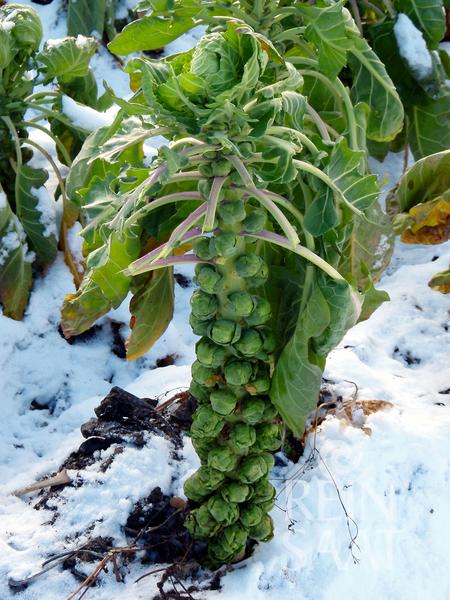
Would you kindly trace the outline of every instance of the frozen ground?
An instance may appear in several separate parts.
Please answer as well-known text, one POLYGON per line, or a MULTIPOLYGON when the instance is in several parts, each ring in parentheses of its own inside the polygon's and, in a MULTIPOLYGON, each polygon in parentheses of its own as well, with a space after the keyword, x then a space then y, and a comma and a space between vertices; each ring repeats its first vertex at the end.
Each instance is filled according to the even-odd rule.
MULTIPOLYGON (((356 383, 359 400, 386 400, 394 407, 368 416, 364 430, 336 418, 327 418, 300 464, 277 469, 273 476, 280 493, 273 514, 277 532, 272 543, 261 545, 252 557, 224 577, 222 591, 205 593, 207 600, 221 599, 284 600, 448 600, 450 596, 448 569, 448 533, 450 529, 450 368, 449 298, 431 291, 426 284, 432 274, 449 266, 450 243, 435 248, 397 246, 392 265, 379 284, 392 296, 368 321, 353 328, 329 359, 326 376, 346 399, 353 398, 356 383)), ((54 471, 81 442, 80 425, 91 417, 96 404, 116 384, 139 396, 154 397, 188 385, 194 340, 186 324, 190 290, 177 286, 176 317, 163 338, 139 361, 129 364, 112 354, 110 319, 127 323, 126 307, 106 317, 96 338, 71 346, 58 333, 59 308, 64 295, 74 289, 70 274, 60 257, 44 279, 36 282, 25 321, 15 322, 0 316, 0 495, 0 600, 65 600, 79 584, 70 573, 55 568, 24 591, 14 595, 7 586, 8 577, 23 578, 38 570, 45 557, 83 542, 77 534, 92 522, 97 534, 112 535, 116 544, 125 543, 121 528, 133 503, 157 485, 174 494, 181 494, 181 482, 196 466, 196 457, 187 441, 182 466, 171 462, 167 442, 157 438, 141 450, 126 451, 103 475, 92 471, 82 487, 64 489, 64 512, 55 526, 46 525, 53 514, 32 509, 26 497, 18 499, 10 493, 54 471), (175 366, 154 368, 158 358, 175 354, 175 366), (29 410, 31 401, 50 405, 51 410, 29 410)), ((89 591, 88 600, 148 600, 156 590, 154 578, 133 582, 149 568, 133 563, 125 584, 117 584, 112 573, 101 575, 101 585, 89 591)), ((37 7, 44 18, 47 38, 64 36, 63 21, 56 19, 60 0, 47 7, 37 7)), ((123 94, 127 87, 107 53, 97 59, 97 70, 123 94)), ((404 157, 392 156, 385 165, 372 163, 381 177, 389 175, 393 184, 404 157)))

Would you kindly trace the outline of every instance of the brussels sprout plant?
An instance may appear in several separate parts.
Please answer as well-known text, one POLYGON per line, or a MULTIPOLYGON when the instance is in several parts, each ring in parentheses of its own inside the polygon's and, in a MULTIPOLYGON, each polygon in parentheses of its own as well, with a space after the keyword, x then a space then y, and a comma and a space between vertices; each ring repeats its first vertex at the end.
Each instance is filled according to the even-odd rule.
MULTIPOLYGON (((301 73, 278 53, 270 41, 241 22, 230 20, 225 29, 205 35, 194 50, 159 60, 133 58, 127 65, 135 95, 128 101, 118 100, 122 109, 114 124, 91 134, 73 165, 67 185, 79 196, 84 218, 84 249, 88 270, 77 294, 68 296, 62 310, 64 332, 81 333, 112 306, 118 306, 131 290, 132 336, 129 342, 132 358, 142 353, 160 335, 170 318, 172 296, 171 271, 176 264, 194 264, 197 288, 192 295, 190 325, 199 338, 192 373, 191 391, 198 403, 191 430, 192 441, 203 466, 185 482, 185 491, 193 506, 186 525, 194 536, 207 540, 211 565, 235 561, 244 555, 248 541, 270 540, 273 528, 269 513, 276 493, 269 481, 274 452, 280 448, 285 427, 301 436, 307 415, 316 405, 326 356, 358 318, 365 318, 386 296, 373 289, 364 244, 371 236, 370 216, 379 194, 375 176, 368 173, 363 151, 348 144, 346 130, 332 133, 302 91, 306 83, 301 73), (143 139, 161 134, 168 140, 147 169, 137 165, 143 139)), ((357 126, 357 138, 364 141, 367 123, 349 101, 348 111, 357 126)))
MULTIPOLYGON (((148 0, 141 3, 148 13, 129 25, 110 43, 111 51, 120 54, 127 54, 136 50, 150 50, 157 47, 163 37, 167 43, 199 23, 216 28, 222 15, 244 20, 256 30, 270 38, 278 50, 301 69, 305 78, 305 93, 309 91, 310 101, 328 124, 341 132, 339 119, 352 117, 347 110, 348 102, 340 83, 350 84, 352 101, 363 102, 369 106, 367 135, 370 153, 382 160, 390 149, 396 153, 409 145, 416 159, 447 149, 450 143, 450 89, 448 83, 450 76, 450 63, 447 52, 438 45, 445 37, 446 23, 443 0, 350 0, 345 8, 342 2, 333 0, 287 3, 282 0, 239 1, 233 2, 192 0, 188 3, 178 0, 148 0)), ((355 142, 357 126, 350 123, 349 132, 355 142)))
MULTIPOLYGON (((42 146, 28 136, 29 129, 37 129, 53 138, 61 160, 70 166, 73 152, 69 145, 71 137, 66 133, 76 129, 58 110, 63 92, 75 98, 79 97, 80 82, 85 81, 89 74, 89 61, 96 48, 96 43, 86 38, 68 38, 59 41, 58 45, 46 44, 42 52, 38 52, 42 36, 42 27, 37 13, 31 8, 17 4, 9 4, 0 7, 0 264, 0 300, 5 315, 17 319, 21 318, 27 303, 32 277, 32 264, 42 269, 56 257, 58 238, 55 216, 54 200, 50 198, 44 185, 48 178, 48 173, 45 169, 33 167, 30 163, 34 150, 43 155, 57 175, 61 195, 65 196, 64 181, 54 160, 42 146), (41 91, 33 93, 34 84, 58 82, 59 91, 41 91), (42 124, 42 120, 48 120, 58 137, 42 124), (37 115, 26 121, 25 113, 30 108, 37 115)), ((83 139, 87 132, 80 132, 83 139)))

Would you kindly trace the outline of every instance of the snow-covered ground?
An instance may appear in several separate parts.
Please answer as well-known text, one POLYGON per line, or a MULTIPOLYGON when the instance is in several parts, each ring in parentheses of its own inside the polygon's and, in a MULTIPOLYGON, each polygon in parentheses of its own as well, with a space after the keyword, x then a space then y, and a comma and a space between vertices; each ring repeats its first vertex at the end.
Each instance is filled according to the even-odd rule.
MULTIPOLYGON (((385 400, 394 407, 369 415, 362 428, 330 416, 311 439, 301 463, 277 468, 272 477, 280 492, 273 513, 277 531, 271 543, 260 545, 252 557, 223 577, 221 592, 210 591, 193 597, 264 600, 412 600, 446 600, 450 598, 449 556, 450 507, 450 309, 449 298, 427 288, 430 275, 449 266, 450 242, 437 247, 408 247, 398 243, 390 268, 378 285, 392 296, 368 321, 353 328, 329 358, 326 374, 330 387, 349 400, 357 393, 358 400, 385 400)), ((8 586, 8 578, 23 578, 37 571, 47 556, 80 545, 84 529, 91 524, 96 535, 112 535, 117 546, 126 542, 121 529, 134 502, 159 485, 165 492, 181 495, 181 482, 198 464, 191 446, 186 440, 183 463, 173 463, 167 441, 156 437, 141 450, 133 449, 117 457, 105 474, 87 469, 82 487, 68 487, 60 494, 65 508, 53 526, 47 525, 54 514, 46 510, 34 510, 27 496, 18 499, 10 493, 57 470, 61 463, 83 441, 79 429, 114 384, 142 397, 157 397, 189 385, 189 366, 193 359, 194 338, 187 325, 189 289, 176 286, 176 315, 165 335, 146 356, 131 364, 113 355, 110 320, 128 323, 126 306, 105 317, 95 338, 70 345, 58 334, 59 310, 63 297, 74 289, 71 276, 60 255, 43 280, 36 281, 25 319, 19 323, 0 316, 0 497, 0 600, 65 600, 80 584, 69 572, 57 568, 40 577, 23 592, 13 593, 8 586), (155 369, 157 358, 175 355, 175 365, 155 369), (32 401, 52 410, 29 410, 32 401)), ((101 574, 100 583, 85 596, 97 600, 144 600, 154 596, 156 577, 133 582, 150 568, 132 562, 125 583, 116 583, 113 573, 101 574)), ((126 95, 126 80, 105 51, 95 59, 96 74, 126 95)), ((35 6, 43 17, 47 39, 65 35, 60 0, 48 6, 35 6)), ((392 185, 402 168, 403 156, 391 156, 386 164, 371 163, 382 178, 389 176, 392 185)), ((102 458, 108 458, 111 449, 102 452, 102 458)))

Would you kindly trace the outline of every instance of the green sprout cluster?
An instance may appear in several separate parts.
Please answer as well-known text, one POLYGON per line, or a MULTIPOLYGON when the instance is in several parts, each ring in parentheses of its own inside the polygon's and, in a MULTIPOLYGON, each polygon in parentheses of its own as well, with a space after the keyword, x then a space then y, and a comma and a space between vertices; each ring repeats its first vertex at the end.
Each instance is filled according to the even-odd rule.
MULTIPOLYGON (((202 462, 200 469, 185 482, 185 492, 189 499, 200 505, 190 513, 188 524, 189 531, 197 537, 209 539, 209 556, 213 563, 226 563, 243 556, 248 539, 266 541, 272 537, 273 525, 268 513, 273 506, 275 490, 267 479, 274 462, 272 453, 280 448, 281 440, 281 424, 276 410, 268 396, 271 380, 271 366, 275 340, 269 324, 271 313, 270 303, 257 292, 268 276, 268 264, 257 254, 247 250, 245 239, 237 235, 241 230, 260 231, 268 220, 265 211, 247 205, 242 196, 233 189, 231 165, 226 159, 219 156, 205 166, 203 172, 227 173, 229 183, 225 185, 217 213, 217 226, 212 237, 203 237, 194 244, 197 256, 205 260, 214 260, 215 265, 199 264, 196 268, 196 280, 199 289, 192 295, 190 323, 194 332, 202 336, 196 347, 196 360, 192 367, 192 392, 200 405, 194 415, 191 431, 192 442, 202 462)), ((205 179, 198 185, 202 189, 209 180, 205 179)))

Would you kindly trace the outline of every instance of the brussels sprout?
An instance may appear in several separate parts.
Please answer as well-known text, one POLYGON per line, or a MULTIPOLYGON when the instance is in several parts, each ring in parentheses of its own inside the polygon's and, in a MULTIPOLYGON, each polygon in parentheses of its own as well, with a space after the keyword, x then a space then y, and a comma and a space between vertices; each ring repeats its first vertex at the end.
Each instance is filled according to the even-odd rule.
POLYGON ((195 253, 200 259, 205 260, 210 260, 216 256, 214 245, 211 238, 204 237, 199 239, 194 242, 193 247, 195 253))
POLYGON ((207 460, 208 466, 209 466, 225 473, 228 473, 232 471, 236 468, 239 461, 239 456, 234 453, 229 447, 225 446, 218 446, 213 448, 212 448, 208 454, 207 460))
POLYGON ((207 466, 202 466, 184 482, 184 492, 187 497, 195 502, 200 502, 212 492, 218 489, 226 477, 223 473, 207 466))
POLYGON ((257 330, 253 329, 247 329, 242 332, 240 339, 236 342, 234 346, 237 351, 244 356, 249 357, 257 356, 261 351, 263 347, 263 341, 260 334, 257 330))
POLYGON ((227 303, 232 311, 239 317, 248 317, 253 311, 255 307, 255 298, 250 294, 246 292, 234 292, 229 295, 227 299, 227 303))
POLYGON ((254 449, 273 451, 275 451, 279 449, 281 445, 281 428, 280 424, 269 423, 261 425, 257 428, 257 436, 256 443, 254 449))
POLYGON ((250 484, 256 482, 267 474, 269 469, 266 461, 263 455, 253 455, 245 458, 240 462, 237 474, 239 481, 250 484))
POLYGON ((244 158, 248 158, 252 156, 253 155, 255 151, 252 143, 248 142, 244 142, 240 144, 239 145, 239 150, 241 154, 244 158))
POLYGON ((217 254, 225 258, 233 256, 236 251, 237 245, 237 236, 230 232, 221 232, 213 238, 214 242, 214 246, 217 254))
POLYGON ((208 179, 201 179, 198 184, 198 190, 199 192, 205 200, 207 200, 209 196, 211 190, 212 184, 212 180, 208 179))
POLYGON ((263 347, 264 351, 268 353, 272 353, 275 351, 277 343, 276 338, 273 332, 269 330, 264 330, 261 332, 263 337, 264 342, 263 343, 263 347))
POLYGON ((262 418, 263 421, 272 421, 279 416, 276 407, 272 404, 273 403, 269 400, 265 402, 265 406, 264 411, 262 418))
POLYGON ((213 387, 216 383, 217 379, 217 375, 215 369, 206 366, 202 364, 198 361, 195 361, 191 368, 191 372, 193 380, 198 384, 208 387, 213 387))
POLYGON ((266 283, 269 275, 269 270, 267 264, 263 263, 260 269, 257 274, 253 277, 247 278, 247 285, 252 288, 256 288, 266 283))
POLYGON ((214 519, 222 525, 227 526, 231 525, 238 520, 240 512, 237 504, 229 502, 222 497, 217 495, 210 498, 207 504, 208 509, 214 519))
POLYGON ((204 365, 214 368, 221 366, 224 362, 227 355, 227 349, 212 342, 204 338, 202 338, 196 345, 197 360, 204 365))
POLYGON ((211 449, 211 443, 210 439, 205 439, 201 438, 191 437, 191 441, 196 452, 202 461, 206 462, 208 454, 211 449))
POLYGON ((217 344, 226 345, 232 344, 239 340, 241 333, 241 326, 235 321, 228 320, 224 319, 219 319, 214 322, 211 327, 210 334, 211 339, 217 344))
POLYGON ((266 464, 267 468, 267 472, 271 471, 274 466, 275 462, 273 455, 268 452, 265 452, 260 455, 264 460, 266 464))
POLYGON ((218 307, 218 302, 215 296, 206 293, 200 290, 196 290, 193 294, 191 298, 191 302, 192 312, 199 320, 207 320, 212 318, 216 314, 218 307))
POLYGON ((236 260, 235 267, 237 272, 239 276, 244 278, 253 277, 257 275, 261 270, 265 264, 264 260, 259 256, 255 254, 250 254, 241 256, 236 260))
POLYGON ((252 502, 259 504, 271 501, 274 501, 276 494, 276 490, 272 484, 266 479, 258 482, 254 487, 252 498, 252 502))
POLYGON ((217 290, 222 279, 222 276, 218 273, 214 267, 200 264, 196 268, 196 276, 195 278, 196 282, 203 291, 209 294, 214 294, 217 290))
POLYGON ((19 4, 9 4, 0 8, 0 20, 12 22, 14 26, 10 32, 15 40, 18 47, 30 53, 38 49, 43 36, 43 31, 40 19, 36 11, 30 7, 26 7, 19 4))
POLYGON ((229 437, 229 443, 232 448, 240 451, 244 451, 254 445, 256 440, 256 433, 255 429, 247 424, 243 423, 236 423, 230 432, 229 437))
POLYGON ((225 500, 229 501, 227 502, 240 503, 249 500, 252 495, 252 490, 249 485, 238 482, 232 481, 221 488, 220 492, 225 500))
POLYGON ((211 177, 213 176, 213 172, 212 163, 208 162, 206 163, 201 163, 199 166, 199 171, 203 178, 204 177, 211 177))
POLYGON ((221 160, 217 160, 212 163, 212 167, 213 175, 216 176, 226 176, 230 174, 232 167, 231 163, 228 160, 224 159, 219 159, 221 160))
POLYGON ((263 542, 264 541, 269 541, 273 536, 273 522, 270 516, 266 515, 265 514, 257 526, 252 527, 249 531, 249 537, 255 540, 263 542))
POLYGON ((210 328, 211 320, 203 320, 199 319, 191 313, 189 320, 190 325, 194 334, 201 336, 206 336, 210 328))
POLYGON ((191 436, 198 438, 215 438, 222 430, 225 423, 215 411, 210 406, 202 406, 196 410, 194 414, 191 429, 191 436))
POLYGON ((224 202, 219 205, 218 210, 218 214, 219 216, 225 224, 230 224, 234 225, 244 220, 246 216, 245 205, 243 201, 240 198, 239 200, 224 202))
POLYGON ((266 405, 265 401, 259 397, 253 398, 248 398, 244 400, 241 404, 241 418, 247 423, 251 425, 257 424, 262 420, 264 412, 266 405))
POLYGON ((226 364, 224 369, 224 373, 226 381, 231 385, 241 386, 248 383, 252 374, 252 366, 249 362, 235 360, 226 364))
POLYGON ((221 415, 228 415, 236 408, 237 398, 230 390, 224 389, 213 390, 210 395, 210 399, 211 405, 214 410, 221 415))
POLYGON ((230 562, 244 555, 248 535, 245 529, 236 523, 224 528, 220 537, 211 542, 208 546, 208 555, 213 564, 230 562))
POLYGON ((262 368, 259 366, 256 371, 248 385, 247 383, 246 389, 250 394, 255 395, 259 395, 269 391, 271 384, 269 369, 267 368, 262 368))
POLYGON ((209 395, 207 390, 208 389, 194 381, 192 381, 190 385, 189 391, 192 396, 200 403, 206 403, 209 399, 209 395))
POLYGON ((221 528, 221 524, 217 522, 205 504, 197 509, 191 511, 185 523, 187 530, 196 537, 204 539, 216 534, 221 528))
POLYGON ((258 233, 263 230, 266 224, 267 220, 267 214, 264 210, 260 209, 254 209, 245 219, 243 222, 243 228, 250 233, 258 233))
POLYGON ((251 326, 255 326, 262 325, 268 321, 271 317, 272 313, 271 308, 269 301, 264 298, 260 297, 255 297, 255 307, 253 311, 249 317, 246 317, 246 322, 251 326))
POLYGON ((242 191, 237 188, 229 187, 227 187, 226 192, 226 202, 233 202, 242 201, 242 191))
POLYGON ((263 517, 263 511, 260 506, 252 503, 252 504, 245 506, 241 511, 240 515, 240 519, 243 525, 247 528, 252 528, 259 524, 263 517))

